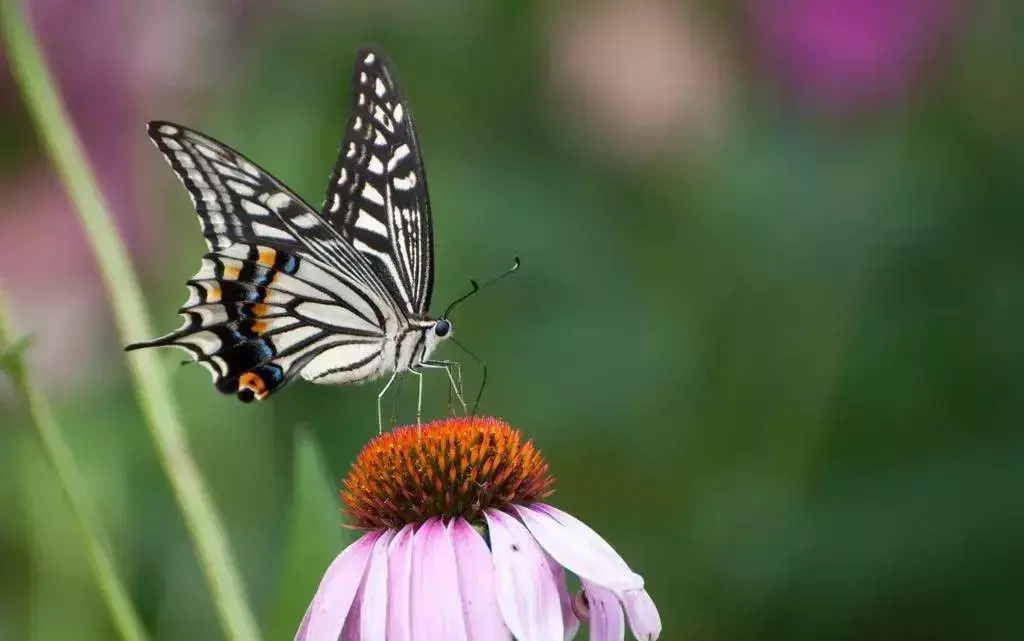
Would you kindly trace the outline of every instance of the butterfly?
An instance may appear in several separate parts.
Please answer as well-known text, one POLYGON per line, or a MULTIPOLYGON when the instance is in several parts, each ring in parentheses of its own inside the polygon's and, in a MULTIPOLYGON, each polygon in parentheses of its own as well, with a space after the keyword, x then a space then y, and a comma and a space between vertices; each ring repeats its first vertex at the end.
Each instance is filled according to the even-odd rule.
POLYGON ((417 420, 422 409, 422 371, 443 368, 464 411, 459 365, 456 361, 430 359, 439 343, 452 337, 455 329, 448 315, 460 298, 438 318, 428 316, 435 274, 432 220, 423 161, 411 113, 390 60, 370 47, 357 52, 350 118, 319 213, 278 180, 238 152, 211 137, 177 124, 157 120, 147 124, 148 134, 191 196, 208 248, 198 273, 187 283, 189 298, 179 311, 186 321, 179 329, 159 338, 126 346, 126 350, 167 346, 182 348, 211 373, 216 389, 246 402, 268 398, 298 376, 311 382, 330 384, 359 383, 390 376, 378 399, 378 422, 382 425, 380 403, 398 374, 407 371, 419 375, 420 391, 417 420))

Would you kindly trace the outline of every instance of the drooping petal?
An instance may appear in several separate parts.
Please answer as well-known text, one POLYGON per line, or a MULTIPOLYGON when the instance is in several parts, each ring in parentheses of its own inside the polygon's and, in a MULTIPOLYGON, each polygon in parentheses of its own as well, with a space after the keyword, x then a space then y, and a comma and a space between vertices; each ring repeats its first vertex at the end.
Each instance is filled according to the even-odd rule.
POLYGON ((612 591, 585 580, 581 580, 587 600, 589 612, 590 641, 623 641, 625 633, 625 622, 622 607, 616 595, 612 591))
POLYGON ((363 580, 357 592, 344 624, 339 641, 359 641, 362 611, 362 602, 363 592, 366 582, 366 578, 364 573, 363 580))
POLYGON ((559 591, 559 596, 562 612, 564 630, 563 641, 570 641, 575 638, 580 626, 580 620, 576 615, 572 603, 572 596, 568 591, 566 580, 566 574, 564 568, 548 556, 547 561, 551 569, 557 587, 559 591))
POLYGON ((545 504, 537 504, 530 506, 513 506, 520 518, 547 553, 568 570, 583 578, 614 591, 620 598, 626 590, 642 588, 644 584, 641 576, 633 572, 621 557, 604 539, 588 526, 571 515, 545 504))
POLYGON ((635 638, 640 641, 654 641, 660 636, 662 625, 659 613, 653 601, 645 589, 627 591, 623 596, 622 602, 625 608, 631 630, 635 638))
POLYGON ((544 553, 528 530, 514 517, 494 509, 484 511, 489 530, 492 554, 494 562, 498 603, 506 624, 516 639, 535 641, 560 641, 563 636, 563 627, 558 589, 544 553))
POLYGON ((412 629, 410 623, 410 603, 412 568, 412 556, 415 528, 414 524, 407 524, 395 535, 389 546, 388 555, 388 593, 387 638, 391 641, 412 641, 412 629))
POLYGON ((388 545, 393 536, 393 531, 386 531, 375 541, 362 581, 351 606, 340 637, 341 641, 385 641, 387 605, 387 553, 388 545))
POLYGON ((388 553, 389 545, 394 535, 394 531, 387 531, 376 541, 372 550, 364 581, 357 598, 360 610, 358 633, 357 640, 362 641, 386 641, 388 591, 388 553))
POLYGON ((341 632, 363 578, 373 546, 381 532, 369 532, 343 551, 329 566, 312 600, 309 611, 309 616, 304 629, 300 627, 299 632, 305 632, 303 637, 296 636, 296 641, 337 641, 341 632))
POLYGON ((463 616, 454 549, 447 529, 439 518, 433 518, 422 524, 414 536, 412 559, 411 622, 414 641, 468 641, 463 616))
POLYGON ((504 624, 497 600, 494 573, 494 563, 486 543, 480 535, 464 518, 459 517, 452 520, 448 527, 453 546, 457 564, 459 588, 469 641, 511 641, 511 633, 504 624))

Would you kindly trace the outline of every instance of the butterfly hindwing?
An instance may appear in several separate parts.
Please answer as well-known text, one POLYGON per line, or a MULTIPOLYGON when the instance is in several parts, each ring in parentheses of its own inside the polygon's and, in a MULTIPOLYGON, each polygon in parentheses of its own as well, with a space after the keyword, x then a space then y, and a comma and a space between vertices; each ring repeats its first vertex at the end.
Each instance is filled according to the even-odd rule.
POLYGON ((350 118, 321 212, 356 249, 368 259, 406 313, 412 316, 424 316, 429 309, 434 277, 432 223, 425 173, 411 112, 400 87, 391 63, 379 52, 364 48, 358 52, 353 78, 353 98, 350 118))
POLYGON ((129 345, 128 349, 172 345, 183 349, 210 371, 217 389, 224 393, 235 393, 242 401, 261 400, 274 393, 301 372, 306 379, 326 371, 334 372, 380 365, 373 360, 381 357, 385 333, 396 321, 394 314, 388 314, 369 293, 315 258, 299 256, 267 246, 236 244, 206 254, 200 271, 187 283, 191 295, 180 311, 186 322, 176 331, 155 340, 129 345))

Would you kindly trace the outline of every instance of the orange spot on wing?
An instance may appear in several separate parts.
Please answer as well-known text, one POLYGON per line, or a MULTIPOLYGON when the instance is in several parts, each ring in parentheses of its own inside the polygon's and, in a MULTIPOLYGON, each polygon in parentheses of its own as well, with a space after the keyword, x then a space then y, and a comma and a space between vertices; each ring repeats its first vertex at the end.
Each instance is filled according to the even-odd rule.
POLYGON ((257 320, 252 323, 251 329, 255 334, 260 335, 264 333, 269 327, 270 323, 266 321, 257 320))
POLYGON ((277 251, 271 248, 261 246, 259 249, 259 255, 258 262, 262 265, 270 267, 273 267, 276 260, 277 251))
POLYGON ((252 306, 252 312, 254 316, 258 317, 267 316, 270 312, 270 306, 262 303, 257 303, 252 306))
POLYGON ((259 375, 248 371, 239 378, 239 390, 247 389, 253 392, 254 396, 257 400, 262 400, 267 397, 268 391, 265 383, 259 375))
POLYGON ((220 302, 222 295, 222 291, 220 287, 214 286, 207 286, 206 294, 205 303, 213 303, 220 302))
POLYGON ((236 267, 226 266, 223 271, 223 276, 224 280, 232 281, 237 280, 240 274, 240 268, 236 267))

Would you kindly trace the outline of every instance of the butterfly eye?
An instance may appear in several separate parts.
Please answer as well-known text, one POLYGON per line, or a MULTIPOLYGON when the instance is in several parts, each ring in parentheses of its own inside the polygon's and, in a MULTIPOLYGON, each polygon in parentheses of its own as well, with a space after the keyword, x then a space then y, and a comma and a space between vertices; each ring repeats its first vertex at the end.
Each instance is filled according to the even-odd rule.
POLYGON ((442 338, 449 334, 452 328, 449 320, 442 318, 437 321, 434 328, 435 335, 442 338))

